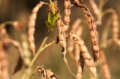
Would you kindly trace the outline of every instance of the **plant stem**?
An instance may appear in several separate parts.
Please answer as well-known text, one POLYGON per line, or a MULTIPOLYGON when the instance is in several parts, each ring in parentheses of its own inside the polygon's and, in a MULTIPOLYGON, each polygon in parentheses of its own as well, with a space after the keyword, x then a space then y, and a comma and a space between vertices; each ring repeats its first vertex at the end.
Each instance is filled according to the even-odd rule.
MULTIPOLYGON (((35 61, 39 55, 46 48, 55 43, 55 41, 49 43, 49 44, 45 45, 46 42, 48 38, 48 37, 45 37, 39 49, 32 60, 27 70, 30 69, 33 65, 35 61), (44 45, 45 45, 45 46, 44 45)), ((22 79, 25 79, 25 71, 24 74, 23 74, 22 79)))
POLYGON ((15 21, 7 21, 0 24, 4 26, 6 26, 4 25, 11 24, 15 21))
POLYGON ((31 67, 41 52, 41 50, 43 46, 48 38, 49 37, 45 37, 39 49, 35 55, 29 66, 30 69, 31 67))

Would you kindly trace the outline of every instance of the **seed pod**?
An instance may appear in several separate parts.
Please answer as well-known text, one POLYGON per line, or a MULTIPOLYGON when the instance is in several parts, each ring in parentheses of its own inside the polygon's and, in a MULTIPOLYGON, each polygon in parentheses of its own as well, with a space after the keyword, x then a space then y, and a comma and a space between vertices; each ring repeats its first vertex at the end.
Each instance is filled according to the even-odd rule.
POLYGON ((59 34, 59 41, 62 48, 62 52, 61 50, 62 54, 62 57, 64 62, 67 63, 67 61, 65 57, 66 53, 66 39, 64 29, 63 30, 64 25, 61 19, 58 19, 57 22, 59 34))
POLYGON ((119 34, 118 36, 119 28, 118 15, 117 14, 113 9, 112 12, 112 27, 113 25, 112 32, 113 36, 113 40, 119 47, 119 42, 118 44, 119 40, 118 42, 119 39, 118 38, 119 34))
POLYGON ((31 58, 30 59, 31 55, 29 50, 29 46, 27 41, 27 37, 25 33, 22 33, 21 37, 23 50, 24 54, 24 58, 22 59, 24 59, 24 63, 27 68, 30 64, 31 58))
MULTIPOLYGON (((80 50, 81 52, 79 45, 77 44, 75 44, 75 60, 77 64, 78 68, 77 72, 76 79, 82 79, 82 76, 84 64, 84 60, 83 55, 82 57, 80 50)), ((80 37, 82 33, 82 27, 80 26, 76 29, 75 34, 80 37)))
POLYGON ((69 37, 69 38, 73 39, 75 43, 79 45, 81 53, 81 55, 82 55, 87 66, 92 74, 94 78, 95 79, 97 78, 96 69, 93 61, 92 60, 92 59, 88 51, 86 46, 85 46, 84 42, 81 38, 74 34, 71 34, 70 32, 69 37))
POLYGON ((40 79, 46 79, 46 72, 44 68, 40 66, 37 66, 37 67, 34 72, 33 74, 37 74, 42 73, 42 78, 40 79))
POLYGON ((50 70, 46 70, 46 71, 48 78, 49 79, 58 79, 58 77, 50 70))
POLYGON ((3 51, 5 50, 0 48, 0 79, 9 79, 9 64, 7 52, 3 51))
POLYGON ((6 28, 5 30, 4 26, 0 25, 0 79, 9 79, 9 63, 8 59, 9 61, 8 56, 8 52, 6 51, 7 49, 5 48, 9 48, 8 47, 7 43, 8 45, 10 41, 10 39, 7 34, 6 32, 6 28))
MULTIPOLYGON (((74 48, 75 52, 75 60, 77 63, 78 64, 79 59, 80 61, 80 49, 78 45, 76 44, 74 45, 75 49, 74 48)), ((80 26, 75 30, 75 34, 80 37, 82 33, 82 26, 80 26)))
POLYGON ((39 3, 33 8, 32 13, 29 18, 28 27, 28 40, 30 44, 30 48, 32 51, 33 55, 35 55, 35 49, 34 38, 35 24, 37 13, 40 7, 41 9, 42 5, 46 4, 48 3, 42 2, 41 2, 39 3))
POLYGON ((75 76, 70 69, 68 64, 67 61, 66 56, 65 58, 66 54, 66 34, 65 33, 63 21, 59 18, 57 21, 58 30, 59 34, 59 41, 62 48, 62 52, 61 50, 62 54, 62 58, 68 69, 73 76, 75 76))
POLYGON ((84 5, 80 4, 78 0, 75 0, 74 3, 76 6, 82 8, 88 21, 89 25, 90 33, 92 44, 92 45, 93 56, 94 60, 95 63, 96 65, 99 58, 99 49, 97 37, 96 24, 95 25, 94 20, 88 8, 84 5))
POLYGON ((99 11, 98 7, 94 1, 95 0, 88 0, 90 1, 90 5, 91 5, 93 11, 97 18, 97 23, 101 24, 101 18, 100 9, 99 11))
POLYGON ((105 78, 106 79, 111 79, 111 78, 108 66, 106 62, 106 60, 105 55, 103 50, 100 50, 100 56, 102 68, 105 78))
POLYGON ((64 0, 64 20, 65 24, 67 27, 68 28, 64 31, 67 31, 69 27, 70 20, 71 8, 71 4, 70 0, 64 0))
POLYGON ((82 76, 84 64, 84 59, 81 53, 80 52, 79 58, 78 69, 76 77, 76 79, 82 79, 82 76))
MULTIPOLYGON (((68 40, 67 50, 69 54, 72 59, 78 58, 79 60, 79 55, 77 54, 74 55, 78 57, 74 57, 73 53, 74 47, 74 41, 71 39, 68 40)), ((80 23, 81 23, 81 20, 79 19, 77 19, 73 24, 71 27, 72 27, 70 31, 71 33, 75 33, 77 29, 78 28, 80 23)), ((80 33, 80 30, 79 31, 80 33)), ((77 30, 77 32, 78 32, 78 31, 77 30)))

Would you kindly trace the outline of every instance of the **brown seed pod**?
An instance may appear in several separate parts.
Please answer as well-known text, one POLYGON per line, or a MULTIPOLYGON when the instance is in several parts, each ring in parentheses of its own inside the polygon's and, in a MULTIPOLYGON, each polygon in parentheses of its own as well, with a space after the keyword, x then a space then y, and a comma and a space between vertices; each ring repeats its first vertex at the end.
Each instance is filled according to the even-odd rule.
POLYGON ((61 50, 62 54, 62 58, 68 69, 73 76, 75 76, 70 69, 68 65, 67 60, 65 56, 66 56, 66 34, 65 33, 63 21, 59 18, 57 21, 58 30, 59 34, 59 42, 62 48, 62 52, 61 50))
POLYGON ((3 50, 5 49, 0 48, 0 79, 9 79, 9 65, 8 56, 6 51, 3 50))
POLYGON ((91 40, 92 42, 92 46, 93 56, 95 64, 97 64, 97 62, 99 58, 99 49, 97 36, 96 25, 94 22, 94 20, 88 8, 84 5, 80 4, 78 0, 74 0, 74 4, 78 7, 82 8, 88 21, 90 32, 91 40))
MULTIPOLYGON (((74 41, 71 39, 69 39, 67 43, 67 50, 69 54, 72 59, 76 59, 75 58, 73 54, 74 46, 74 41)), ((78 27, 81 22, 80 18, 79 20, 78 18, 73 24, 71 27, 70 33, 75 33, 78 27)), ((76 55, 78 59, 79 57, 80 56, 76 54, 75 57, 76 55)), ((78 32, 78 31, 77 30, 77 32, 78 32)), ((79 32, 80 32, 80 31, 79 30, 79 32)))
POLYGON ((118 17, 117 13, 113 10, 112 15, 112 23, 113 29, 112 27, 113 40, 118 46, 120 46, 119 43, 118 35, 119 36, 118 34, 119 30, 119 26, 118 17))
POLYGON ((3 27, 5 26, 0 25, 0 79, 9 79, 9 63, 8 59, 9 61, 8 56, 8 52, 6 51, 9 45, 10 41, 10 39, 7 33, 5 28, 3 27))
POLYGON ((35 26, 35 22, 37 14, 37 13, 40 7, 41 9, 42 5, 47 4, 47 3, 41 1, 40 3, 39 3, 33 8, 32 13, 29 18, 28 27, 28 40, 30 44, 30 48, 32 51, 33 55, 35 55, 35 50, 34 37, 35 26))
MULTIPOLYGON (((77 79, 82 79, 82 76, 84 64, 84 60, 83 55, 82 57, 80 50, 81 52, 79 45, 77 44, 75 44, 75 60, 78 67, 76 78, 77 79)), ((76 29, 75 34, 80 37, 82 33, 82 26, 80 26, 76 29)))
POLYGON ((105 77, 105 79, 111 79, 110 73, 109 70, 106 60, 105 55, 103 50, 100 50, 100 56, 101 62, 103 73, 105 77))
MULTIPOLYGON (((74 53, 75 51, 75 60, 78 66, 78 62, 80 59, 80 49, 77 43, 76 45, 75 43, 74 47, 75 47, 74 51, 75 49, 74 53)), ((80 26, 75 30, 75 34, 80 37, 82 33, 82 26, 80 26)))
POLYGON ((112 18, 111 16, 112 22, 111 20, 112 24, 112 27, 113 25, 112 30, 112 36, 113 42, 119 46, 120 46, 120 40, 118 38, 119 34, 118 36, 119 28, 118 16, 116 12, 114 12, 116 11, 112 9, 108 9, 104 11, 104 15, 110 13, 112 14, 112 18))
POLYGON ((46 69, 46 71, 48 78, 49 79, 58 79, 58 78, 52 71, 48 69, 47 71, 46 69))
POLYGON ((79 55, 79 62, 78 60, 79 64, 78 62, 78 68, 77 72, 76 79, 82 79, 83 68, 84 66, 84 59, 81 53, 79 55))
POLYGON ((37 74, 42 73, 42 78, 40 79, 46 79, 46 73, 45 69, 41 66, 37 66, 37 67, 34 72, 33 74, 37 74))
POLYGON ((70 20, 71 8, 71 4, 70 0, 64 0, 64 20, 65 24, 67 27, 68 28, 64 31, 67 31, 69 27, 70 20))
POLYGON ((100 24, 101 24, 101 18, 100 9, 99 11, 98 7, 94 1, 95 0, 88 0, 90 1, 90 5, 91 5, 93 11, 97 18, 97 23, 100 24))
POLYGON ((94 62, 93 62, 91 57, 88 51, 86 46, 85 46, 84 42, 81 38, 74 34, 70 33, 69 36, 69 38, 73 39, 75 43, 79 45, 81 53, 81 55, 82 55, 87 66, 92 74, 94 78, 95 79, 97 78, 96 68, 95 67, 94 62))

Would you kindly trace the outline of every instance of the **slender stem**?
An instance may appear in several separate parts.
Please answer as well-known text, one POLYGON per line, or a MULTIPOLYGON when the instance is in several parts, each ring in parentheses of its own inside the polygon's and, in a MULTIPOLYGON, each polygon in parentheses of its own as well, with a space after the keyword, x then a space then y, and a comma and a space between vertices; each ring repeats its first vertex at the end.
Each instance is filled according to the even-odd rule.
POLYGON ((29 79, 31 79, 32 78, 34 74, 32 74, 29 79))
POLYGON ((0 24, 4 26, 6 26, 4 25, 11 24, 15 21, 7 21, 0 24))
POLYGON ((41 50, 42 51, 46 48, 55 43, 55 41, 52 42, 44 46, 41 50))
POLYGON ((22 77, 22 79, 25 79, 25 70, 22 77))
POLYGON ((41 52, 41 50, 43 46, 48 38, 49 37, 45 37, 40 47, 35 56, 31 62, 29 66, 30 69, 31 67, 41 52))
MULTIPOLYGON (((46 42, 47 41, 48 37, 45 37, 39 49, 32 60, 29 66, 29 68, 27 70, 30 69, 39 55, 46 48, 55 43, 55 41, 49 43, 49 44, 45 45, 46 42), (45 46, 44 45, 45 45, 45 46)), ((25 79, 25 71, 22 77, 22 79, 25 79)), ((33 75, 32 76, 33 76, 33 75)), ((30 77, 31 78, 31 77, 30 77)))

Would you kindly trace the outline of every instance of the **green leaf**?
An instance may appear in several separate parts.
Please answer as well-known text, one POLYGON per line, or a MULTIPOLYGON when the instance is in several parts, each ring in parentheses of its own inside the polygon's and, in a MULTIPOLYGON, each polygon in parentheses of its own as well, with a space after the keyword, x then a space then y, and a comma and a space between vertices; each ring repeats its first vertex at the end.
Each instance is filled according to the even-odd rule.
POLYGON ((51 1, 53 0, 50 0, 50 9, 51 9, 53 14, 55 14, 55 9, 54 2, 51 1))
POLYGON ((46 24, 49 30, 47 31, 54 31, 52 30, 55 28, 51 27, 51 23, 50 23, 47 21, 45 21, 46 24))
POLYGON ((48 21, 51 25, 52 21, 52 18, 50 12, 48 14, 48 21))
POLYGON ((52 20, 52 24, 51 24, 54 29, 55 23, 56 25, 57 16, 54 16, 52 20))

